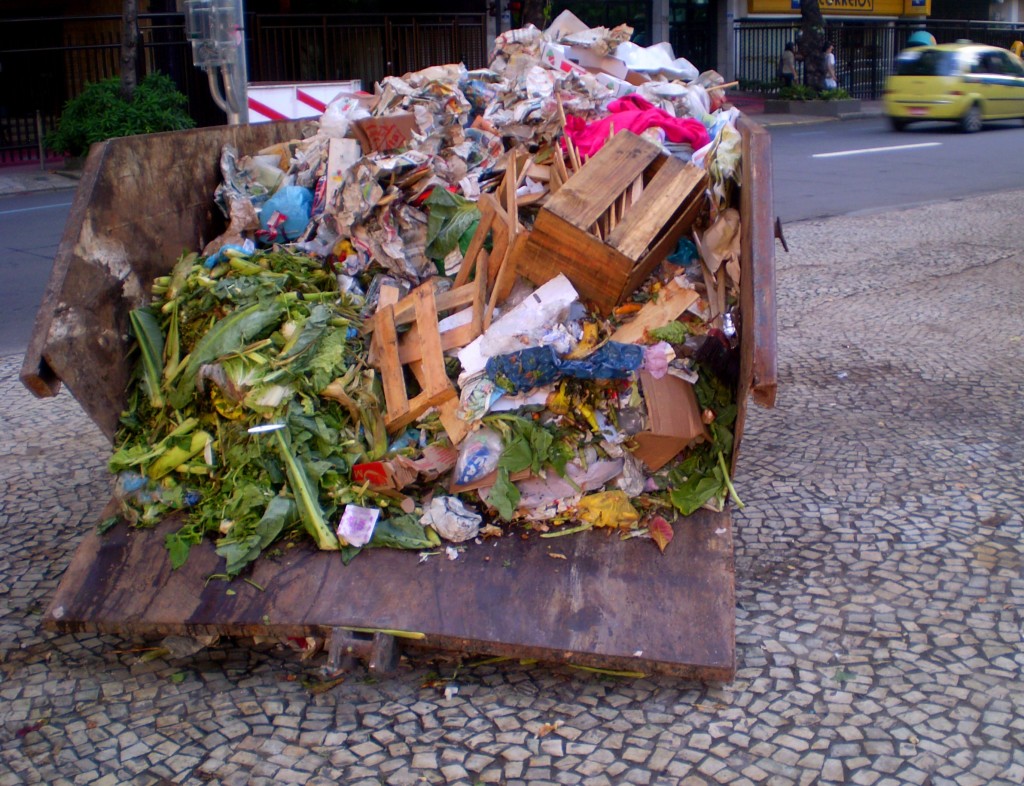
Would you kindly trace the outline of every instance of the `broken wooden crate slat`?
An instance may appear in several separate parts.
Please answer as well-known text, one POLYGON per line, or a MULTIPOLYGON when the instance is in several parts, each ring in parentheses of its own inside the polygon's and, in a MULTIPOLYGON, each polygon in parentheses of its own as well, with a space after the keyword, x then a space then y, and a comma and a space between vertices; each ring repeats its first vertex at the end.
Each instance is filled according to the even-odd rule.
POLYGON ((414 290, 409 297, 414 299, 415 322, 419 332, 419 342, 422 348, 421 370, 423 375, 422 391, 411 399, 408 396, 399 350, 394 305, 385 305, 376 315, 372 341, 375 345, 384 390, 386 407, 385 426, 392 434, 414 421, 432 407, 437 406, 456 395, 454 388, 446 375, 440 335, 437 328, 437 314, 433 285, 428 282, 414 290))
POLYGON ((628 213, 607 237, 607 243, 629 258, 638 260, 651 247, 665 229, 664 216, 674 214, 679 204, 680 195, 691 195, 696 189, 704 187, 705 171, 693 166, 688 166, 678 159, 670 156, 645 187, 638 201, 634 203, 628 213))
POLYGON ((641 139, 635 135, 625 132, 617 135, 608 142, 575 173, 569 179, 545 208, 571 226, 582 227, 590 226, 606 213, 626 188, 631 186, 637 175, 663 155, 659 146, 641 139))
MULTIPOLYGON (((457 416, 458 398, 452 397, 437 405, 440 420, 453 445, 458 445, 469 434, 471 424, 457 416)), ((378 299, 378 309, 395 304, 399 301, 400 291, 397 287, 385 285, 381 287, 378 299)), ((425 388, 427 383, 420 359, 407 362, 421 388, 425 388)), ((403 347, 410 342, 410 335, 405 335, 399 345, 400 361, 403 347)))
POLYGON ((539 213, 527 241, 516 245, 510 261, 517 273, 539 285, 564 272, 582 297, 605 315, 637 289, 674 248, 680 237, 690 229, 706 203, 707 172, 665 154, 659 146, 625 130, 615 136, 550 197, 539 213))

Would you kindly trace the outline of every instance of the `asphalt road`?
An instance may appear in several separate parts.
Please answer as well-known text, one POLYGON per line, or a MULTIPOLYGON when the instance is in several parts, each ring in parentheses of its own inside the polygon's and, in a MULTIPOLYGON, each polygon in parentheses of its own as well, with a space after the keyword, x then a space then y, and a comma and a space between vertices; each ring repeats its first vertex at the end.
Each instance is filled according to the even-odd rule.
POLYGON ((50 274, 53 259, 56 254, 74 192, 68 191, 46 192, 0 198, 0 357, 24 352, 31 334, 36 312, 50 274))
POLYGON ((988 124, 983 132, 969 135, 958 132, 952 124, 919 124, 904 132, 891 131, 883 118, 867 120, 771 126, 775 212, 784 222, 884 211, 894 207, 909 207, 1019 188, 1024 184, 1024 167, 1020 163, 1020 151, 1024 141, 1024 127, 1019 120, 988 124))

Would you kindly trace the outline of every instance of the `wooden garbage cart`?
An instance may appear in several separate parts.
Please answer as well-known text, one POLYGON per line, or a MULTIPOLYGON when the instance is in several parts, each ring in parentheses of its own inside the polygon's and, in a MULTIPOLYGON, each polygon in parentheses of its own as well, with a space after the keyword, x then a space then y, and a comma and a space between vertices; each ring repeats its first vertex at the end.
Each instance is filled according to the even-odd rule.
MULTIPOLYGON (((172 572, 163 537, 181 525, 176 514, 149 531, 118 525, 104 534, 87 531, 45 614, 45 626, 62 632, 89 631, 127 635, 330 636, 334 651, 354 651, 384 669, 394 652, 394 637, 365 635, 366 629, 416 632, 401 645, 612 668, 719 681, 730 681, 735 671, 733 534, 730 509, 718 513, 702 510, 686 518, 664 555, 640 538, 623 541, 595 531, 552 541, 503 537, 466 550, 457 561, 436 558, 420 563, 417 553, 385 549, 369 550, 346 566, 336 554, 302 545, 256 562, 249 583, 206 582, 221 563, 209 541, 193 549, 186 566, 172 572)), ((95 146, 89 155, 37 319, 20 378, 37 396, 53 396, 63 383, 94 422, 112 440, 130 375, 128 325, 130 310, 145 303, 151 279, 167 272, 183 250, 199 250, 225 227, 211 197, 221 178, 218 159, 225 143, 245 153, 300 136, 300 123, 223 127, 115 139, 95 146)), ((736 438, 737 454, 749 399, 771 407, 776 393, 774 250, 769 136, 759 125, 743 117, 739 126, 743 137, 741 320, 742 361, 736 438)))

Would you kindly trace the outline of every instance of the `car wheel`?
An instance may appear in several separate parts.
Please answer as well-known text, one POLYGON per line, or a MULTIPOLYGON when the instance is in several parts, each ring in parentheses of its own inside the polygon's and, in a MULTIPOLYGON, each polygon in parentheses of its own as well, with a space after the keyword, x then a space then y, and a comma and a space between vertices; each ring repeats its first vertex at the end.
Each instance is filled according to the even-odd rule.
POLYGON ((969 108, 960 121, 960 129, 965 133, 974 133, 980 131, 983 125, 981 110, 976 103, 969 108))
POLYGON ((889 119, 891 127, 893 130, 898 132, 906 129, 909 123, 908 119, 895 117, 890 117, 889 119))

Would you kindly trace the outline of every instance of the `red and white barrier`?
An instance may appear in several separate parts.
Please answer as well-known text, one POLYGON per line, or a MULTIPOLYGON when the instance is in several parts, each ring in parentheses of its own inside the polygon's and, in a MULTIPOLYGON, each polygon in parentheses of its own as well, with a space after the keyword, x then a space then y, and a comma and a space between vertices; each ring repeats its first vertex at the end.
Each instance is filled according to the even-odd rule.
POLYGON ((270 121, 319 117, 325 110, 328 103, 341 93, 359 93, 363 90, 359 79, 331 82, 289 83, 252 83, 247 86, 247 103, 250 124, 270 121))

